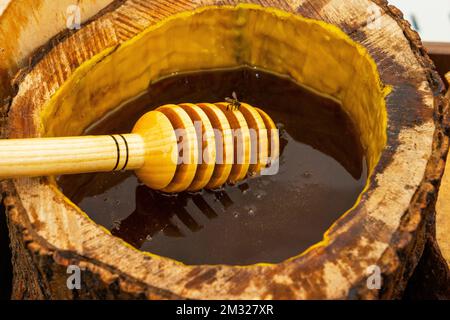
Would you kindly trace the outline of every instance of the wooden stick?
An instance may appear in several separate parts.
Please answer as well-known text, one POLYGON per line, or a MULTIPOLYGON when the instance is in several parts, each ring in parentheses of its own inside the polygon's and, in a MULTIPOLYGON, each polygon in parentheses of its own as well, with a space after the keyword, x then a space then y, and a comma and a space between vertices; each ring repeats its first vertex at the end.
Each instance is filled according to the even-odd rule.
POLYGON ((144 140, 137 134, 127 134, 125 135, 93 136, 58 138, 22 139, 0 140, 0 178, 34 177, 39 176, 116 171, 140 169, 144 164, 145 156, 144 140))
MULTIPOLYGON (((150 188, 170 193, 186 191, 197 191, 205 187, 214 189, 219 187, 231 179, 235 182, 245 178, 249 169, 253 173, 259 173, 267 164, 269 142, 266 124, 272 129, 276 128, 272 120, 260 110, 241 103, 241 111, 228 111, 226 116, 224 109, 212 104, 201 104, 197 106, 186 104, 182 106, 172 105, 163 106, 142 116, 135 125, 131 134, 102 136, 88 136, 80 137, 0 140, 0 179, 60 175, 97 172, 135 170, 139 179, 150 188), (247 147, 243 149, 246 154, 234 164, 234 149, 239 150, 239 142, 234 146, 233 135, 228 119, 236 119, 239 115, 242 121, 233 124, 233 129, 239 130, 247 127, 247 147), (252 150, 254 151, 257 169, 250 169, 252 150), (258 132, 256 141, 250 140, 249 128, 258 132), (198 133, 194 123, 201 119, 198 133), (233 165, 239 175, 231 176, 233 165), (203 145, 203 137, 208 137, 205 149, 203 145), (218 154, 224 155, 223 159, 218 158, 218 154), (221 138, 223 143, 216 144, 221 138), (208 159, 202 159, 206 153, 208 159)), ((278 147, 278 135, 271 135, 271 145, 278 147)))

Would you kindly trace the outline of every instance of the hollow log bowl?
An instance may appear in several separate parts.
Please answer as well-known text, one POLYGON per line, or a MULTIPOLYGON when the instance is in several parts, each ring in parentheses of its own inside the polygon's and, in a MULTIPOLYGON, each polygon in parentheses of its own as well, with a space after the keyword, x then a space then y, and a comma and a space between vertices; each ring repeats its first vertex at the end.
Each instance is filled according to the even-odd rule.
POLYGON ((162 257, 135 250, 93 222, 60 192, 52 178, 22 179, 2 182, 2 193, 7 210, 14 261, 14 298, 61 298, 65 299, 118 298, 169 299, 175 298, 212 299, 218 298, 267 299, 383 299, 400 297, 423 252, 425 240, 432 236, 436 197, 445 165, 448 143, 447 101, 443 95, 443 85, 421 43, 399 11, 382 0, 318 0, 280 1, 276 0, 226 1, 166 1, 123 0, 114 2, 76 32, 65 33, 42 47, 27 67, 14 80, 14 92, 3 127, 3 136, 13 138, 80 134, 91 123, 118 105, 145 90, 152 82, 176 72, 235 67, 247 64, 291 77, 301 84, 342 101, 345 110, 357 125, 366 154, 370 175, 368 184, 358 202, 330 227, 320 243, 280 264, 260 264, 248 266, 207 265, 190 266, 162 257), (84 270, 82 290, 70 291, 66 285, 68 265, 78 265, 84 270), (366 285, 374 266, 379 268, 383 280, 380 290, 366 285))

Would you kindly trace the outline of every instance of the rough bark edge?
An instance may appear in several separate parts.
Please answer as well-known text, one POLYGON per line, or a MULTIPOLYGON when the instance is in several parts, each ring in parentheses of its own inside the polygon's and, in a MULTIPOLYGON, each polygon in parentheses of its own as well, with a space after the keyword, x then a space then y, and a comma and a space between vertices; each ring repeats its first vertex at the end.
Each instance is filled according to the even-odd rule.
MULTIPOLYGON (((440 249, 440 245, 436 238, 436 215, 431 215, 427 225, 428 230, 424 253, 416 269, 406 290, 405 298, 411 300, 420 300, 441 299, 450 300, 450 273, 449 262, 443 256, 440 249)), ((450 89, 447 93, 446 97, 448 105, 447 112, 450 107, 450 89)), ((450 159, 448 156, 447 161, 450 159)))
POLYGON ((53 49, 58 45, 81 30, 88 25, 102 16, 113 11, 122 5, 127 0, 115 0, 108 5, 90 18, 81 24, 79 29, 69 30, 71 29, 65 29, 52 37, 45 43, 41 46, 37 48, 30 54, 27 65, 19 69, 15 76, 11 79, 11 83, 13 91, 12 97, 16 96, 18 91, 18 87, 23 80, 38 63, 53 49))
MULTIPOLYGON (((404 290, 407 282, 414 270, 423 252, 426 240, 426 218, 434 217, 434 207, 437 197, 438 188, 445 166, 440 166, 436 172, 432 170, 437 166, 431 159, 441 159, 445 162, 445 156, 448 151, 448 140, 449 122, 447 112, 443 112, 448 108, 439 95, 443 90, 443 84, 436 71, 433 63, 420 41, 420 38, 407 21, 402 20, 403 16, 400 10, 388 4, 387 0, 371 0, 382 8, 397 22, 404 32, 412 50, 426 71, 428 70, 427 79, 436 95, 435 104, 435 119, 436 129, 435 138, 445 131, 445 135, 440 143, 434 141, 433 152, 427 167, 427 171, 420 188, 416 193, 408 211, 403 216, 401 228, 390 242, 394 245, 384 253, 379 264, 383 271, 383 277, 390 280, 394 279, 401 284, 400 287, 394 288, 383 287, 383 291, 377 292, 367 290, 365 278, 351 289, 349 298, 372 299, 377 299, 399 298, 404 290), (411 262, 407 271, 398 264, 398 257, 408 256, 407 252, 415 252, 410 256, 411 262), (412 235, 421 235, 422 237, 417 236, 415 243, 409 240, 412 235), (441 126, 438 118, 445 120, 445 125, 441 126), (413 223, 418 217, 420 221, 418 225, 413 223)), ((51 256, 58 255, 55 251, 38 242, 32 242, 33 252, 51 252, 51 256)), ((47 47, 43 46, 44 54, 40 57, 29 60, 38 63, 42 57, 59 43, 58 41, 47 47)), ((22 80, 22 76, 26 75, 34 64, 30 64, 31 68, 25 68, 13 82, 17 85, 22 80)), ((116 0, 110 6, 120 2, 119 7, 125 0, 116 0)), ((102 281, 102 276, 105 271, 96 273, 102 281)), ((74 260, 78 261, 76 256, 70 253, 74 260)), ((16 203, 17 208, 22 208, 20 203, 16 203)), ((98 264, 90 265, 98 269, 98 264)), ((28 244, 26 251, 31 252, 28 244)), ((59 259, 51 259, 58 263, 59 259)), ((95 280, 96 285, 100 283, 95 280)), ((63 36, 60 41, 64 40, 63 36)))
MULTIPOLYGON (((10 246, 13 254, 12 258, 13 268, 13 286, 12 299, 47 299, 51 298, 70 299, 87 299, 91 298, 104 299, 169 299, 178 298, 171 294, 164 292, 149 292, 146 296, 142 294, 145 284, 139 284, 135 281, 118 277, 111 282, 112 272, 101 267, 96 263, 86 262, 84 257, 79 257, 67 252, 63 257, 49 245, 34 240, 38 236, 29 234, 30 221, 21 221, 26 215, 19 212, 25 210, 20 203, 16 203, 15 199, 20 199, 16 193, 13 185, 7 181, 0 181, 0 200, 4 203, 7 222, 9 230, 10 246), (83 287, 88 288, 96 288, 96 291, 68 291, 66 285, 66 279, 53 279, 53 274, 65 274, 69 265, 79 265, 83 270, 83 287), (44 266, 51 266, 51 269, 46 272, 40 268, 44 266), (51 292, 52 288, 65 288, 62 290, 51 292), (72 292, 72 296, 68 296, 68 292, 72 292)), ((44 56, 62 42, 100 17, 114 10, 123 4, 126 0, 115 0, 82 24, 82 28, 78 30, 65 30, 57 34, 44 44, 33 51, 28 60, 28 65, 19 69, 16 75, 11 81, 12 97, 17 94, 18 86, 23 79, 44 56)), ((9 97, 3 101, 0 101, 0 138, 6 138, 8 115, 13 98, 9 97)))
POLYGON ((404 299, 409 300, 450 300, 450 273, 448 267, 447 262, 443 260, 438 245, 432 237, 428 237, 424 252, 420 261, 405 291, 404 299))
POLYGON ((119 300, 131 299, 140 300, 147 299, 151 300, 182 299, 176 295, 148 285, 133 278, 98 261, 91 261, 72 252, 60 251, 55 249, 43 239, 33 232, 29 221, 24 220, 23 206, 15 201, 16 197, 14 186, 8 181, 1 181, 0 187, 3 191, 2 196, 6 211, 9 228, 9 233, 13 255, 13 285, 12 300, 26 300, 30 299, 37 300, 59 299, 74 300, 86 299, 119 300), (78 266, 82 271, 82 281, 81 290, 68 290, 67 285, 67 278, 71 275, 67 273, 67 268, 72 265, 78 266))
POLYGON ((113 0, 110 4, 100 10, 81 24, 81 28, 79 29, 70 30, 66 28, 62 28, 58 33, 50 38, 42 45, 36 48, 27 56, 23 57, 21 61, 16 61, 11 67, 10 71, 13 70, 16 74, 13 76, 7 77, 6 81, 1 85, 4 86, 5 92, 0 95, 0 100, 3 98, 14 97, 17 93, 17 84, 34 66, 37 63, 53 48, 58 44, 77 32, 87 25, 101 16, 113 10, 124 3, 127 0, 113 0))
MULTIPOLYGON (((402 218, 400 228, 393 237, 391 241, 392 246, 388 248, 382 256, 378 264, 382 271, 382 277, 385 283, 389 282, 390 286, 383 286, 381 291, 368 290, 366 278, 353 287, 349 292, 357 294, 348 298, 369 299, 400 299, 405 291, 406 287, 422 256, 427 245, 431 246, 431 250, 435 255, 435 261, 444 261, 436 245, 435 230, 435 207, 449 149, 450 122, 449 107, 449 101, 443 97, 445 88, 444 84, 437 72, 434 64, 422 43, 418 33, 412 29, 410 23, 403 19, 403 13, 393 5, 389 5, 387 0, 374 0, 399 24, 410 43, 410 47, 419 61, 427 72, 427 78, 435 95, 435 121, 436 129, 433 141, 433 151, 427 165, 425 176, 408 209, 402 218), (398 257, 408 257, 409 261, 402 266, 398 262, 398 257), (397 283, 398 287, 393 287, 392 283, 397 283), (412 237, 416 241, 409 241, 412 237)), ((436 267, 439 281, 448 281, 450 272, 445 270, 441 264, 436 267)))

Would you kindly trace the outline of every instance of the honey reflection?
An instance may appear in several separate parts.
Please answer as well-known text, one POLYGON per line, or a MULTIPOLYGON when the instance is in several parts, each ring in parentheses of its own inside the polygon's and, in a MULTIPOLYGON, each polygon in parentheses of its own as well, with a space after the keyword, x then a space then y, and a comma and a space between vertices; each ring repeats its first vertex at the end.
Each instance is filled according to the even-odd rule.
MULTIPOLYGON (((196 206, 195 210, 200 212, 208 219, 215 219, 219 216, 218 212, 209 205, 202 194, 194 194, 184 193, 177 195, 166 195, 143 186, 136 187, 136 210, 123 220, 121 221, 120 225, 112 229, 112 234, 121 238, 135 247, 140 248, 149 239, 155 237, 158 233, 162 232, 169 237, 187 237, 185 229, 191 232, 198 232, 205 227, 194 218, 188 208, 187 209, 189 200, 196 206)), ((204 191, 205 193, 213 195, 224 211, 232 206, 234 203, 226 191, 204 191)))

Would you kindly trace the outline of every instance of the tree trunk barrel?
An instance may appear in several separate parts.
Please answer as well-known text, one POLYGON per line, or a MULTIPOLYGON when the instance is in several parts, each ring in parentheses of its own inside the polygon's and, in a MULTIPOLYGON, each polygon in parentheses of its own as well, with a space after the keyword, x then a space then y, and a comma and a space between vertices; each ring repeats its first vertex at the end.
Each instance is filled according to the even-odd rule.
MULTIPOLYGON (((367 185, 355 205, 330 226, 320 242, 298 255, 277 264, 231 265, 190 265, 135 249, 94 222, 60 191, 52 177, 5 180, 1 182, 1 192, 7 213, 14 268, 13 299, 386 299, 401 298, 428 242, 439 241, 439 227, 446 224, 436 219, 436 203, 448 152, 448 101, 444 95, 444 85, 417 34, 404 19, 400 11, 383 0, 254 0, 242 1, 192 0, 176 1, 117 0, 97 2, 106 8, 90 7, 92 16, 77 30, 63 32, 61 26, 52 31, 59 34, 33 52, 11 60, 8 66, 0 65, 0 75, 5 79, 5 71, 23 67, 16 76, 0 82, 10 93, 3 111, 2 138, 21 138, 80 135, 95 121, 126 101, 146 90, 149 84, 175 73, 251 66, 289 77, 298 83, 339 101, 358 129, 367 161, 369 177, 367 185), (82 287, 78 290, 70 290, 67 285, 69 266, 78 266, 82 271, 82 287), (380 286, 372 281, 379 271, 380 286)), ((45 21, 49 15, 44 4, 36 17, 45 21)), ((36 31, 22 37, 31 38, 37 33, 43 42, 45 37, 36 31)), ((10 34, 8 39, 12 46, 19 47, 10 34)), ((445 245, 441 245, 443 255, 448 255, 445 245)), ((6 35, 0 30, 0 39, 6 35)))
MULTIPOLYGON (((434 297, 446 299, 450 299, 450 164, 448 157, 446 167, 439 192, 438 200, 436 206, 436 225, 435 230, 430 231, 436 233, 436 241, 431 237, 428 251, 433 254, 429 254, 429 264, 433 263, 437 266, 436 285, 438 289, 434 297)), ((445 75, 448 84, 450 82, 450 72, 445 75)), ((450 88, 446 95, 446 99, 450 100, 450 88)), ((450 54, 447 58, 450 64, 450 54)))

